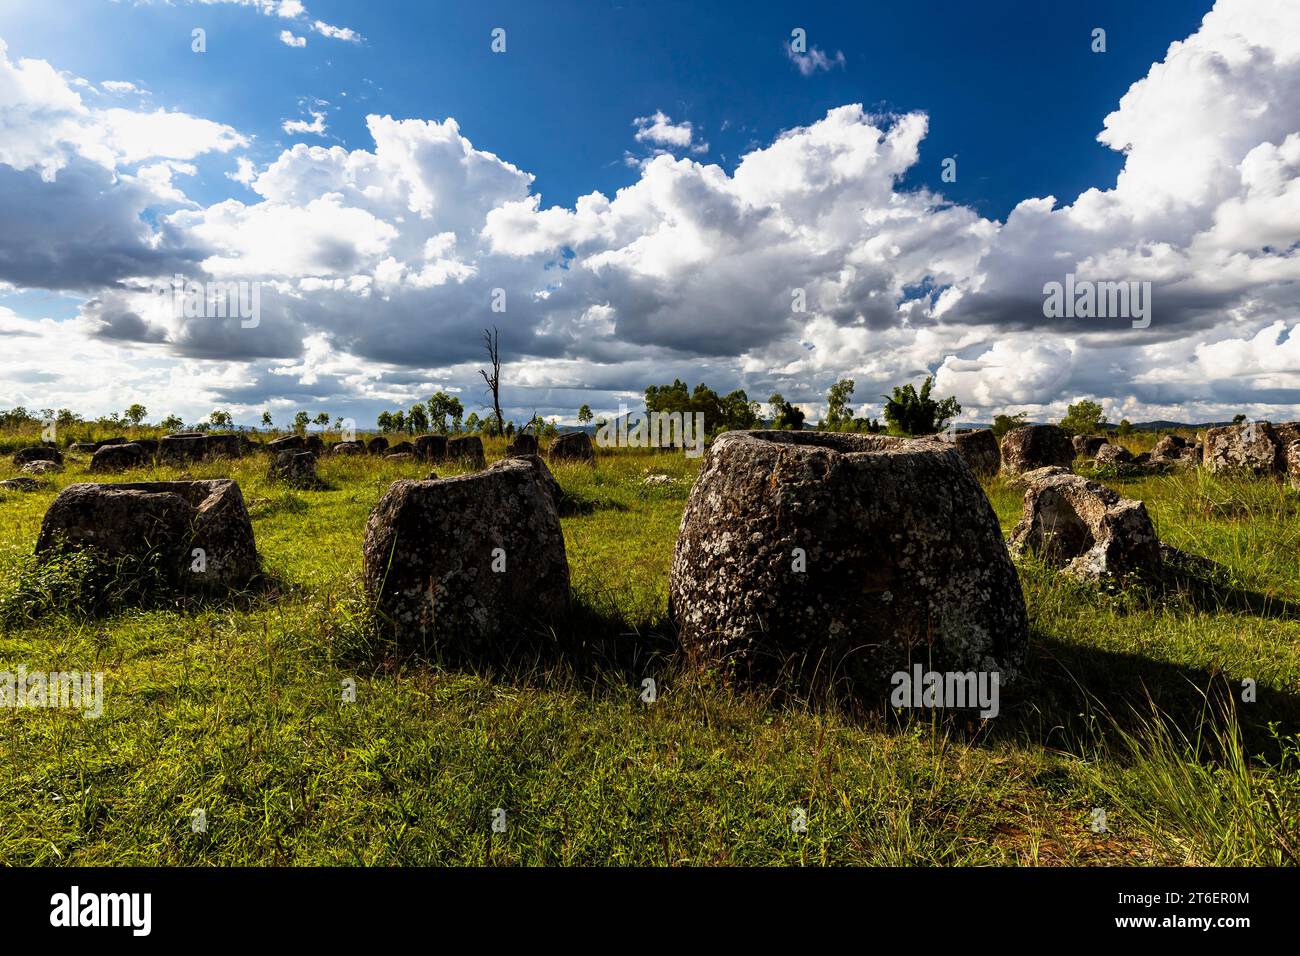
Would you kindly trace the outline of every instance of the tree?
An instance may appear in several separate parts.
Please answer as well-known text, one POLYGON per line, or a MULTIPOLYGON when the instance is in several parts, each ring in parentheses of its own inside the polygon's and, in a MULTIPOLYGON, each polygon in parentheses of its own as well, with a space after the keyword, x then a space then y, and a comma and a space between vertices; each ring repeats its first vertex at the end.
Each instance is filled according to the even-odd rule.
POLYGON ((1081 435, 1094 434, 1106 428, 1108 423, 1099 404, 1088 400, 1083 400, 1067 407, 1067 415, 1060 421, 1060 428, 1073 435, 1081 435))
POLYGON ((403 411, 399 410, 392 414, 391 419, 392 430, 397 433, 401 433, 406 432, 407 428, 406 418, 403 411))
POLYGON ((413 406, 408 415, 408 422, 411 432, 418 434, 423 434, 429 431, 429 420, 424 405, 417 402, 413 406))
POLYGON ((991 429, 994 436, 999 442, 1006 433, 1025 424, 1026 413, 1022 412, 1015 415, 1000 414, 995 416, 991 429))
MULTIPOLYGON (((651 385, 645 389, 645 405, 648 412, 692 412, 691 394, 686 384, 679 379, 675 379, 671 385, 651 385)), ((697 394, 707 387, 702 384, 696 387, 697 394)))
POLYGON ((801 409, 787 402, 779 392, 773 394, 769 400, 773 416, 773 427, 777 429, 802 430, 805 418, 805 414, 801 409))
POLYGON ((836 431, 851 428, 853 419, 852 409, 848 403, 852 396, 855 386, 854 379, 844 379, 838 381, 831 386, 827 396, 828 409, 822 425, 825 429, 836 431))
POLYGON ((383 411, 378 414, 376 424, 381 432, 386 433, 392 431, 392 414, 387 411, 383 411))
POLYGON ((465 421, 464 428, 467 433, 475 433, 480 429, 481 425, 480 420, 476 412, 471 412, 465 421))
POLYGON ((295 414, 293 422, 294 426, 294 431, 299 434, 304 434, 310 422, 310 414, 304 411, 299 411, 295 414))
POLYGON ((217 428, 231 428, 233 420, 229 412, 222 410, 215 410, 209 415, 209 420, 212 427, 217 428))
POLYGON ((262 426, 269 429, 273 426, 273 419, 271 413, 268 411, 263 411, 261 418, 261 422, 262 426))
POLYGON ((895 430, 909 436, 926 435, 942 431, 952 419, 961 413, 961 407, 953 396, 937 402, 931 398, 933 379, 927 376, 918 392, 911 383, 901 386, 894 386, 892 397, 886 397, 884 416, 887 424, 895 430))
POLYGON ((496 434, 502 434, 505 430, 505 425, 499 401, 500 372, 499 334, 495 326, 490 333, 484 328, 483 333, 484 346, 487 351, 492 370, 490 375, 485 369, 480 369, 480 373, 484 379, 491 393, 496 425, 496 434))
POLYGON ((1118 428, 1118 435, 1128 437, 1133 431, 1133 427, 1128 419, 1122 419, 1118 428))
POLYGON ((181 417, 174 414, 170 414, 161 420, 160 426, 165 432, 170 433, 179 431, 184 427, 184 423, 181 417))
POLYGON ((1246 420, 1246 415, 1242 413, 1239 413, 1234 415, 1232 420, 1232 424, 1237 425, 1243 424, 1246 420))
POLYGON ((125 417, 131 426, 139 426, 144 420, 147 415, 147 411, 146 407, 138 403, 134 403, 127 408, 125 412, 125 417))
POLYGON ((0 427, 11 428, 37 421, 24 406, 18 406, 13 409, 0 413, 0 427))
POLYGON ((323 411, 314 416, 313 423, 321 427, 323 433, 330 423, 330 416, 328 412, 323 411))
POLYGON ((758 404, 749 400, 744 390, 738 389, 722 397, 704 383, 699 383, 692 392, 679 378, 670 385, 651 385, 645 390, 646 413, 673 414, 703 414, 706 431, 710 434, 753 427, 757 419, 758 404))
POLYGON ((592 421, 593 414, 588 404, 584 404, 578 409, 577 418, 579 424, 584 425, 592 421))
POLYGON ((448 432, 447 418, 452 419, 452 424, 455 430, 459 430, 459 424, 464 411, 463 406, 459 399, 442 391, 438 391, 430 398, 426 404, 430 426, 435 433, 444 434, 448 432))
POLYGON ((756 424, 759 410, 758 402, 750 402, 744 389, 737 389, 722 398, 723 424, 726 430, 741 430, 751 428, 756 424))

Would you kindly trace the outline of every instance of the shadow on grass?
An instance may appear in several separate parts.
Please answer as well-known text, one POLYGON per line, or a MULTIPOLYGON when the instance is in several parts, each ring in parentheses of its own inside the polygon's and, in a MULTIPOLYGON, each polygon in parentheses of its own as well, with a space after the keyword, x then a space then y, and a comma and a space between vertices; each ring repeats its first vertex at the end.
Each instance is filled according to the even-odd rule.
POLYGON ((370 620, 343 656, 386 670, 412 665, 472 673, 491 681, 553 690, 621 684, 637 686, 648 676, 658 678, 674 667, 676 641, 662 629, 633 626, 619 616, 604 614, 576 598, 566 616, 550 622, 522 619, 507 631, 508 639, 475 643, 469 647, 429 640, 412 645, 396 643, 387 627, 371 613, 370 620))
POLYGON ((1021 678, 1000 690, 999 713, 995 719, 981 720, 976 709, 893 710, 888 701, 889 687, 876 681, 869 693, 857 692, 832 661, 810 658, 763 669, 767 678, 753 681, 725 663, 694 661, 679 645, 670 621, 642 627, 575 598, 569 615, 548 625, 523 621, 507 640, 460 650, 429 644, 418 647, 396 645, 372 619, 368 638, 355 646, 360 656, 381 670, 408 665, 428 666, 474 674, 493 682, 551 690, 638 688, 646 677, 654 677, 659 687, 699 682, 750 696, 756 706, 829 712, 855 727, 899 731, 917 721, 939 720, 954 738, 982 746, 1010 742, 1082 754, 1091 751, 1107 733, 1142 734, 1155 710, 1190 736, 1212 715, 1236 710, 1246 751, 1274 761, 1279 755, 1270 723, 1289 733, 1300 726, 1300 694, 1260 684, 1252 702, 1243 702, 1242 680, 1256 675, 1223 673, 1208 667, 1190 667, 1068 642, 1033 632, 1021 678))
POLYGON ((1163 577, 1158 586, 1161 595, 1183 600, 1197 611, 1243 613, 1262 618, 1300 620, 1300 604, 1235 585, 1231 569, 1207 558, 1162 545, 1163 577))
POLYGON ((1276 760, 1276 739, 1269 733, 1269 724, 1279 725, 1285 733, 1300 727, 1300 694, 1272 687, 1256 686, 1252 703, 1243 701, 1243 680, 1254 679, 1250 674, 1227 674, 1207 668, 1189 667, 1150 659, 1136 654, 1105 651, 1036 634, 1031 639, 1026 678, 1005 689, 1002 702, 1003 715, 988 736, 993 740, 1012 736, 1067 750, 1093 737, 1098 727, 1117 728, 1136 737, 1150 720, 1153 709, 1190 734, 1212 714, 1236 711, 1247 750, 1276 760))
POLYGON ((586 515, 599 511, 629 512, 629 507, 625 504, 607 497, 589 497, 582 494, 566 490, 559 508, 560 517, 586 515))

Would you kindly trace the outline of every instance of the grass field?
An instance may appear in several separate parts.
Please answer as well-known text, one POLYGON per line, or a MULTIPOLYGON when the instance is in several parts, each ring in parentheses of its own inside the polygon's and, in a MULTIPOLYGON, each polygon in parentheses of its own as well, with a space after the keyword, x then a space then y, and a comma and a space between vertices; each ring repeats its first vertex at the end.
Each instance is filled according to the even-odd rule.
MULTIPOLYGON (((698 462, 667 453, 603 453, 596 465, 555 468, 559 482, 591 507, 563 521, 578 615, 553 650, 477 673, 403 655, 373 638, 360 581, 362 532, 369 512, 393 479, 423 476, 429 467, 354 458, 321 459, 326 491, 289 491, 265 482, 265 458, 194 467, 193 477, 235 476, 243 489, 272 588, 243 602, 118 609, 94 618, 67 607, 36 616, 17 600, 43 514, 60 486, 89 479, 77 458, 41 493, 0 495, 0 669, 104 671, 105 712, 98 720, 59 710, 0 710, 0 860, 8 864, 483 864, 1296 865, 1300 856, 1300 496, 1275 482, 1217 481, 1198 471, 1107 484, 1145 501, 1164 541, 1217 563, 1170 588, 1117 592, 1082 586, 1030 561, 1019 566, 1032 626, 1030 677, 1005 693, 999 718, 989 721, 730 687, 718 672, 686 669, 672 654, 665 599, 674 537, 698 462), (657 681, 657 701, 639 699, 644 677, 657 681), (1256 700, 1241 702, 1242 679, 1256 681, 1256 700), (643 485, 646 473, 669 474, 668 484, 643 485), (342 685, 355 679, 356 702, 343 702, 342 685), (194 811, 203 810, 207 830, 193 833, 194 811), (505 832, 492 831, 496 809, 505 810, 505 832), (796 809, 806 814, 806 832, 791 827, 796 809)), ((1021 495, 996 478, 985 485, 1005 532, 1018 520, 1021 495)), ((115 480, 173 479, 177 470, 128 473, 115 480)))

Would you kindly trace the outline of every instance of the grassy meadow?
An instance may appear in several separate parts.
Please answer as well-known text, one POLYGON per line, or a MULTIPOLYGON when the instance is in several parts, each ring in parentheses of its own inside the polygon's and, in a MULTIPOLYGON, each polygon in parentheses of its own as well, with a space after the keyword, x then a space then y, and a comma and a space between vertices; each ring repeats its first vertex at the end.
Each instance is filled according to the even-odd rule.
MULTIPOLYGON (((30 559, 43 514, 61 486, 93 478, 75 455, 40 493, 0 493, 0 669, 104 671, 105 714, 92 720, 70 710, 0 710, 0 861, 12 865, 824 864, 897 865, 1297 865, 1300 849, 1300 495, 1277 482, 1217 480, 1198 470, 1105 483, 1146 503, 1163 541, 1205 559, 1165 588, 1099 589, 1074 582, 1030 560, 1019 566, 1032 626, 1029 677, 1004 691, 1001 716, 986 722, 966 713, 895 712, 882 705, 731 686, 721 672, 688 668, 675 654, 666 614, 668 570, 682 510, 699 462, 673 453, 602 451, 596 465, 555 467, 557 480, 587 507, 563 521, 576 606, 570 629, 539 650, 474 671, 402 653, 373 636, 360 579, 362 534, 369 512, 392 480, 423 476, 430 467, 363 458, 322 458, 323 491, 292 491, 265 481, 266 457, 193 466, 190 477, 236 477, 246 497, 270 586, 225 604, 183 601, 89 615, 54 598, 42 603, 30 559), (644 678, 656 680, 657 700, 641 701, 644 678), (1255 681, 1256 700, 1242 702, 1242 679, 1255 681), (505 832, 492 831, 495 809, 505 810, 505 832), (346 680, 356 681, 356 702, 342 700, 346 680), (806 831, 791 827, 794 810, 806 813, 806 831), (193 832, 194 811, 202 809, 207 829, 193 832)), ((996 478, 985 486, 1006 533, 1019 518, 1021 495, 996 478)), ((165 467, 123 474, 112 481, 176 479, 182 472, 165 467)), ((1151 446, 1154 435, 1124 440, 1134 452, 1151 446)), ((0 479, 17 473, 5 456, 0 479)), ((489 439, 489 460, 504 451, 489 439)))

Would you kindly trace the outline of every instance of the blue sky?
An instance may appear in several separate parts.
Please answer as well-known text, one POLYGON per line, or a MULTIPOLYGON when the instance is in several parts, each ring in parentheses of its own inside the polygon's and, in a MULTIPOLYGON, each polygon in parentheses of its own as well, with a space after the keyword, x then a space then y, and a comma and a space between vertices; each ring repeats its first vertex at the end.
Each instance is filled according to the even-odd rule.
MULTIPOLYGON (((1170 43, 1192 32, 1213 3, 1202 0, 995 3, 915 2, 705 4, 697 2, 402 3, 312 2, 311 16, 356 30, 365 42, 345 44, 307 33, 308 46, 291 50, 276 38, 285 23, 233 6, 62 0, 58 4, 19 2, 0 11, 0 31, 19 55, 41 57, 81 76, 117 77, 165 94, 165 105, 233 125, 258 137, 255 154, 269 159, 295 139, 280 129, 310 99, 327 99, 329 134, 303 141, 368 147, 365 114, 378 111, 398 117, 457 118, 466 137, 534 174, 544 202, 567 205, 594 188, 609 194, 637 178, 621 161, 633 144, 630 119, 662 109, 676 121, 690 121, 710 143, 709 159, 731 169, 742 154, 790 127, 813 122, 834 106, 858 102, 881 112, 925 109, 932 121, 920 162, 905 182, 927 185, 999 219, 1025 196, 1068 196, 1112 182, 1123 160, 1094 139, 1102 118, 1170 43), (844 65, 803 77, 783 53, 795 26, 805 29, 811 46, 845 55, 844 65), (195 25, 207 29, 209 58, 196 61, 187 34, 195 25), (1090 31, 1098 25, 1108 29, 1106 56, 1092 54, 1090 31), (490 32, 498 26, 507 29, 507 55, 490 53, 490 32), (958 157, 958 181, 940 184, 940 162, 958 157)), ((237 193, 218 176, 191 193, 208 201, 237 193)))
POLYGON ((663 376, 745 388, 758 400, 779 389, 815 416, 832 381, 853 376, 864 413, 892 383, 934 373, 978 421, 1005 410, 1047 418, 1081 396, 1100 399, 1116 417, 1208 418, 1243 407, 1276 416, 1300 399, 1287 347, 1297 299, 1290 136, 1300 128, 1288 93, 1297 77, 1290 5, 1279 0, 951 3, 435 3, 254 0, 19 2, 0 8, 9 89, 0 73, 0 118, 15 145, 0 148, 0 203, 10 189, 10 236, 0 248, 0 314, 23 340, 59 335, 106 356, 102 377, 0 366, 0 402, 101 411, 131 403, 134 391, 194 418, 219 405, 246 422, 311 401, 364 419, 443 387, 475 394, 474 329, 507 319, 511 409, 569 420, 579 403, 611 409, 663 376), (185 327, 143 311, 133 287, 174 273, 267 282, 267 321, 251 331, 185 327), (1040 310, 1042 280, 1089 270, 1099 279, 1155 282, 1153 325, 1050 324, 1040 310), (486 305, 497 286, 515 297, 505 318, 486 305), (790 291, 813 290, 810 311, 791 316, 790 291), (788 47, 794 27, 807 32, 802 67, 788 47), (1093 28, 1105 28, 1106 52, 1091 50, 1093 28), (193 28, 206 31, 206 52, 191 51, 193 28), (506 52, 490 50, 496 27, 506 30, 506 52), (956 181, 940 177, 947 157, 956 158, 956 181), (614 205, 582 208, 593 192, 614 205))

